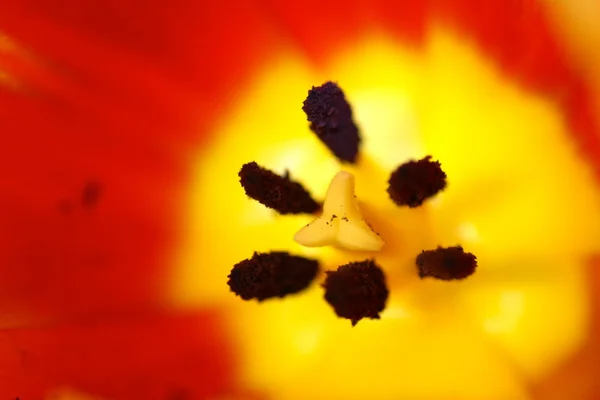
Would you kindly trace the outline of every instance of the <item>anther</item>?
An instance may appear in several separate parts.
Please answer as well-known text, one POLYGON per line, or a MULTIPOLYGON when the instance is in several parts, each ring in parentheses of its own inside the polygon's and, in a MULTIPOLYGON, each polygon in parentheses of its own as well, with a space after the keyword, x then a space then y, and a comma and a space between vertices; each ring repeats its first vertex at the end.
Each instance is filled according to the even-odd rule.
POLYGON ((303 104, 303 111, 306 113, 307 119, 310 123, 310 128, 341 162, 356 163, 361 140, 358 129, 353 120, 351 107, 347 101, 343 92, 337 84, 332 82, 327 82, 320 86, 312 88, 303 104))
POLYGON ((477 259, 473 254, 465 252, 461 246, 456 246, 447 248, 439 247, 434 250, 424 250, 416 257, 416 264, 421 278, 432 277, 442 280, 458 280, 463 279, 471 275, 475 272, 477 265, 477 259))
POLYGON ((360 262, 354 262, 341 266, 335 271, 327 271, 324 285, 325 291, 325 300, 333 307, 335 312, 339 317, 349 319, 354 327, 362 318, 379 319, 381 313, 385 308, 389 293, 383 271, 373 260, 367 260, 360 262))
POLYGON ((447 186, 446 175, 443 171, 439 162, 435 161, 431 161, 431 156, 428 156, 418 161, 412 160, 401 165, 391 174, 388 183, 388 193, 391 199, 399 206, 407 206, 413 208, 422 205, 425 200, 435 195, 447 186))
POLYGON ((254 253, 253 257, 242 261, 236 264, 231 271, 228 282, 231 291, 245 300, 256 299, 260 301, 276 297, 282 298, 290 294, 299 292, 307 288, 317 276, 319 269, 319 262, 315 260, 293 255, 286 252, 272 252, 268 253, 254 253))
POLYGON ((269 170, 260 166, 255 162, 251 162, 243 165, 239 173, 240 182, 247 196, 276 211, 281 214, 297 214, 306 213, 310 214, 314 213, 320 209, 320 204, 313 199, 308 191, 299 183, 290 179, 288 173, 284 176, 280 176, 269 170))

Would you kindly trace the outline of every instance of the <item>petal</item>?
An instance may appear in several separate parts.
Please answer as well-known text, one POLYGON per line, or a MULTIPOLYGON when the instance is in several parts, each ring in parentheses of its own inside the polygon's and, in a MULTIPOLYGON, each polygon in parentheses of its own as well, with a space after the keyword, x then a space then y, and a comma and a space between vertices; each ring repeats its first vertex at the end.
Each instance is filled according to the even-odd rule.
POLYGON ((188 177, 190 145, 200 144, 207 127, 214 123, 219 110, 229 101, 227 92, 245 78, 277 40, 253 4, 239 5, 240 13, 230 13, 227 4, 187 2, 167 8, 160 2, 104 2, 100 5, 87 2, 58 6, 52 1, 4 3, 0 6, 0 70, 16 84, 0 88, 0 120, 7 134, 0 150, 2 228, 0 233, 3 258, 0 297, 4 315, 0 326, 17 326, 58 316, 158 305, 164 298, 164 276, 171 266, 173 251, 184 216, 180 212, 188 177), (82 193, 88 183, 99 186, 99 195, 93 208, 82 204, 82 193), (252 33, 244 35, 245 46, 234 52, 228 50, 239 42, 239 35, 228 24, 236 25, 252 33), (207 51, 212 55, 212 63, 205 62, 207 51))
POLYGON ((232 384, 230 356, 224 345, 226 339, 222 334, 222 320, 214 314, 203 312, 196 312, 188 314, 166 315, 154 313, 125 314, 90 318, 59 324, 51 324, 34 328, 5 330, 0 335, 0 351, 3 361, 0 367, 0 393, 7 398, 42 399, 54 392, 74 392, 83 395, 115 400, 142 398, 151 400, 185 395, 194 398, 205 398, 225 393, 232 384))
POLYGON ((589 273, 584 266, 576 262, 550 263, 536 260, 528 261, 523 260, 515 265, 507 272, 506 265, 490 268, 493 272, 480 272, 464 283, 459 295, 462 299, 458 307, 472 315, 473 323, 504 350, 508 356, 515 360, 521 371, 528 376, 531 381, 537 381, 560 365, 589 339, 589 322, 591 318, 589 273))
POLYGON ((421 127, 426 149, 440 160, 448 176, 449 185, 433 211, 436 228, 447 245, 462 243, 485 261, 496 257, 512 259, 522 256, 551 259, 577 256, 599 250, 600 244, 596 239, 600 234, 600 194, 595 184, 592 170, 579 155, 573 142, 568 139, 569 126, 565 120, 564 113, 552 100, 528 94, 521 88, 508 82, 500 71, 481 61, 471 47, 449 40, 444 35, 434 35, 431 47, 427 111, 421 127))
POLYGON ((587 334, 590 339, 566 362, 558 368, 545 380, 537 382, 533 387, 533 391, 537 398, 548 400, 557 400, 566 398, 585 399, 594 399, 600 392, 600 383, 597 378, 598 370, 600 363, 600 343, 597 339, 600 333, 600 296, 596 296, 600 285, 600 258, 596 257, 587 267, 589 291, 592 295, 590 300, 593 319, 587 334))
POLYGON ((283 400, 318 399, 345 400, 416 398, 425 400, 462 399, 529 399, 521 385, 519 376, 504 358, 467 324, 456 323, 458 316, 451 311, 435 321, 425 314, 413 313, 402 306, 402 302, 392 294, 387 308, 381 316, 381 321, 362 321, 353 329, 347 320, 334 319, 328 305, 322 301, 322 291, 315 289, 290 301, 248 305, 248 310, 235 318, 234 329, 246 332, 240 339, 240 355, 243 361, 243 376, 254 386, 269 388, 274 397, 283 400))
MULTIPOLYGON (((173 247, 183 217, 179 211, 187 179, 188 146, 201 142, 205 128, 213 123, 215 114, 227 101, 227 94, 220 89, 235 86, 253 66, 251 62, 269 43, 262 30, 248 29, 256 33, 242 52, 228 52, 228 44, 238 41, 236 33, 222 35, 222 47, 213 58, 231 66, 229 70, 212 66, 211 75, 196 74, 205 62, 206 38, 197 28, 201 18, 207 18, 216 32, 225 28, 217 22, 228 10, 202 2, 179 9, 162 7, 160 3, 83 3, 58 5, 54 2, 37 1, 0 4, 0 71, 15 83, 5 87, 0 81, 0 115, 4 142, 0 149, 1 278, 0 289, 0 353, 2 358, 0 396, 42 399, 49 391, 115 398, 165 398, 170 392, 186 390, 194 398, 230 394, 231 366, 222 327, 204 315, 139 317, 139 310, 164 309, 164 277, 171 266, 173 247), (83 195, 93 186, 96 195, 83 195)), ((248 16, 238 15, 230 20, 254 24, 248 16)))

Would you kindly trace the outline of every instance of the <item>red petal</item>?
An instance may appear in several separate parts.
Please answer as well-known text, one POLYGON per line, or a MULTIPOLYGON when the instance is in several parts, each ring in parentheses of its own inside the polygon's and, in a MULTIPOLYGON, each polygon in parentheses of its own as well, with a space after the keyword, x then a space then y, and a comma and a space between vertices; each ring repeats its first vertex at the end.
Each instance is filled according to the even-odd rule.
POLYGON ((32 329, 4 331, 0 333, 0 352, 2 359, 0 366, 0 394, 1 398, 42 399, 48 392, 66 387, 91 395, 95 395, 114 400, 188 398, 193 399, 203 399, 225 393, 231 385, 231 367, 218 320, 214 315, 198 313, 184 316, 144 315, 120 315, 108 317, 96 317, 71 323, 32 329))
POLYGON ((17 314, 25 310, 43 314, 85 313, 95 309, 115 309, 160 301, 161 287, 178 229, 182 197, 189 179, 189 154, 250 71, 264 60, 276 39, 255 6, 244 2, 232 6, 213 2, 186 1, 168 5, 160 1, 61 2, 40 0, 2 3, 0 7, 0 29, 21 48, 0 53, 3 68, 21 84, 15 93, 0 86, 0 118, 4 134, 0 154, 2 181, 0 248, 3 259, 0 299, 6 313, 17 314), (81 191, 91 179, 102 187, 97 206, 89 210, 80 202, 81 191))

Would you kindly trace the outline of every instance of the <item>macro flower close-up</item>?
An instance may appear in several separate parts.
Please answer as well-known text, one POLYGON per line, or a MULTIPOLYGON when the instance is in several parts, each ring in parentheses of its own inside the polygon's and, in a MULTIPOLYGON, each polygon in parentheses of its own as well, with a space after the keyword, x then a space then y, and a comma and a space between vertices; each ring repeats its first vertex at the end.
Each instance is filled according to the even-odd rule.
POLYGON ((0 398, 27 400, 309 400, 592 400, 600 396, 600 52, 600 8, 590 1, 500 0, 496 2, 449 0, 288 2, 276 0, 200 2, 28 0, 0 4, 0 127, 1 137, 0 398))

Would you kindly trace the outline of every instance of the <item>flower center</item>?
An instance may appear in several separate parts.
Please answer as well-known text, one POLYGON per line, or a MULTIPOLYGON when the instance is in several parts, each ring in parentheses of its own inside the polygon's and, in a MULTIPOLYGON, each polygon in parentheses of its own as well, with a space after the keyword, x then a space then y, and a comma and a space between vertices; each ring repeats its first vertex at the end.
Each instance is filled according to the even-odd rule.
POLYGON ((555 106, 511 85, 471 48, 444 31, 435 31, 425 57, 414 56, 384 41, 375 41, 343 56, 323 75, 312 74, 300 57, 285 57, 259 76, 217 130, 209 147, 199 155, 186 223, 189 234, 173 286, 174 299, 185 307, 226 305, 244 381, 278 399, 441 398, 446 395, 463 398, 520 399, 522 374, 539 376, 577 348, 585 336, 587 291, 581 267, 573 257, 597 245, 597 198, 580 160, 574 157, 555 106), (363 217, 386 242, 378 253, 350 251, 333 247, 305 248, 291 240, 300 227, 312 221, 313 215, 280 215, 247 198, 235 177, 244 163, 254 160, 282 174, 286 169, 320 201, 339 164, 302 122, 305 117, 299 107, 308 86, 334 76, 345 86, 363 132, 369 132, 357 163, 343 168, 355 176, 357 200, 363 217), (347 319, 337 318, 318 284, 288 299, 245 303, 231 293, 224 280, 234 264, 257 252, 283 251, 318 259, 325 270, 374 257, 386 276, 390 295, 380 320, 361 321, 354 330, 347 319), (441 162, 450 182, 446 192, 417 208, 397 207, 386 192, 391 171, 408 158, 431 154, 441 162), (467 281, 453 282, 419 278, 415 260, 422 250, 462 244, 479 257, 481 269, 467 281), (560 183, 569 181, 569 191, 560 183))

